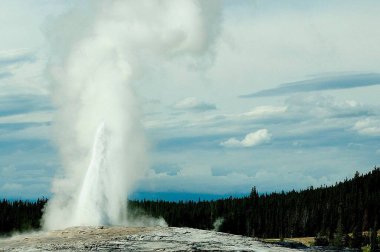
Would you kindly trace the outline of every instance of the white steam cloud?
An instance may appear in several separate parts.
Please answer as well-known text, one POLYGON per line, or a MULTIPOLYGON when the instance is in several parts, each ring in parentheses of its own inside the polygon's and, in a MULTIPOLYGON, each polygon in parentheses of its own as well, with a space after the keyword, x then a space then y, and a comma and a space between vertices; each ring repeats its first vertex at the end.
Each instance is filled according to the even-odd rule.
POLYGON ((222 217, 220 217, 216 219, 213 224, 213 230, 215 231, 219 231, 224 221, 224 218, 222 217))
POLYGON ((133 85, 138 77, 153 67, 152 62, 169 61, 173 58, 185 56, 199 56, 210 52, 210 47, 218 34, 221 10, 218 1, 129 1, 113 0, 111 1, 79 1, 81 5, 56 21, 49 32, 53 54, 49 70, 53 85, 52 95, 57 109, 54 122, 56 139, 62 162, 62 170, 52 185, 53 197, 49 200, 43 219, 44 229, 56 229, 81 225, 107 225, 128 224, 126 217, 126 200, 134 185, 135 181, 143 176, 147 168, 145 140, 139 110, 139 103, 133 90, 133 85))

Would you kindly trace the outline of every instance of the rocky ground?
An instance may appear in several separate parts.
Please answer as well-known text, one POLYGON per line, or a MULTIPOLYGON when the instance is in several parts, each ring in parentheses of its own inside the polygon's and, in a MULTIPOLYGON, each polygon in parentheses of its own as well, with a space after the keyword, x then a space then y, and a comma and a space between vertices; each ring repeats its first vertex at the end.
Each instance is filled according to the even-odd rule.
POLYGON ((19 235, 15 235, 9 238, 4 238, 0 239, 0 252, 7 251, 71 251, 246 251, 269 252, 273 251, 282 252, 293 252, 302 251, 306 252, 319 251, 354 251, 352 250, 337 250, 325 248, 308 247, 296 242, 285 242, 277 244, 271 243, 265 243, 252 238, 212 231, 187 228, 163 227, 75 227, 62 230, 46 232, 37 232, 19 235))
POLYGON ((251 238, 217 232, 187 228, 159 227, 75 227, 59 231, 41 232, 19 235, 0 240, 0 251, 259 251, 277 251, 281 252, 292 251, 296 252, 301 250, 287 248, 257 241, 251 238))

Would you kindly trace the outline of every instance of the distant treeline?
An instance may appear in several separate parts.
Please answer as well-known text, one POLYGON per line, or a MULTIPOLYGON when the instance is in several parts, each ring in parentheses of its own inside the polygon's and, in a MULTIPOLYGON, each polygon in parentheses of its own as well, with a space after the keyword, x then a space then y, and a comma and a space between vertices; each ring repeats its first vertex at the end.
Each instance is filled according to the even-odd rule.
POLYGON ((156 217, 162 216, 167 222, 169 226, 183 226, 204 229, 213 229, 216 224, 220 224, 219 231, 230 233, 264 238, 273 237, 295 237, 314 236, 325 237, 332 241, 338 235, 350 233, 358 234, 376 228, 376 224, 380 219, 380 169, 376 167, 370 172, 361 176, 357 171, 352 179, 348 179, 332 186, 323 186, 319 188, 310 187, 306 190, 264 194, 260 194, 254 186, 249 196, 238 198, 230 198, 211 201, 168 202, 162 201, 130 201, 129 206, 133 209, 142 209, 149 215, 156 217))
POLYGON ((44 206, 47 201, 46 199, 40 199, 36 201, 23 201, 19 200, 13 201, 5 200, 0 201, 0 235, 5 235, 10 234, 13 232, 19 232, 31 230, 40 228, 40 222, 42 215, 42 210, 44 206))
MULTIPOLYGON (((356 173, 354 177, 331 186, 325 186, 318 188, 309 188, 305 190, 265 194, 261 194, 253 187, 249 196, 238 198, 229 198, 211 201, 186 201, 174 202, 145 200, 137 201, 129 201, 129 209, 143 211, 148 215, 164 218, 169 226, 183 226, 204 229, 214 229, 216 225, 219 231, 242 235, 266 238, 271 237, 290 237, 311 236, 326 237, 331 240, 335 238, 337 233, 342 234, 352 233, 356 234, 373 229, 380 220, 380 168, 375 168, 370 172, 363 175, 356 173)), ((43 208, 47 200, 42 199, 35 201, 10 201, 6 200, 0 201, 0 234, 5 234, 16 231, 22 231, 40 228, 40 222, 43 208)))

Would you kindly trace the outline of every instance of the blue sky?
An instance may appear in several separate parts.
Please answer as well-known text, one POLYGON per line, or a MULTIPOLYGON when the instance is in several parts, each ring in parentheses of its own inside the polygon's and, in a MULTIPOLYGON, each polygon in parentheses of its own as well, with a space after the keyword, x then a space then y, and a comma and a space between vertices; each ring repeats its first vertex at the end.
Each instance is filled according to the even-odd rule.
MULTIPOLYGON (((149 146, 149 170, 136 186, 136 195, 172 195, 207 195, 238 195, 249 191, 254 184, 262 192, 296 189, 333 183, 353 175, 355 171, 366 172, 379 163, 380 153, 380 32, 378 28, 380 3, 375 1, 312 1, 227 1, 224 5, 221 27, 209 61, 205 64, 195 61, 193 65, 164 63, 148 73, 144 73, 134 87, 140 100, 144 126, 149 146)), ((0 28, 2 35, 0 46, 0 197, 33 198, 50 195, 50 183, 60 169, 60 161, 52 135, 52 125, 54 121, 54 108, 50 99, 51 88, 45 68, 52 53, 46 38, 52 21, 71 7, 75 1, 5 1, 0 2, 0 28)))

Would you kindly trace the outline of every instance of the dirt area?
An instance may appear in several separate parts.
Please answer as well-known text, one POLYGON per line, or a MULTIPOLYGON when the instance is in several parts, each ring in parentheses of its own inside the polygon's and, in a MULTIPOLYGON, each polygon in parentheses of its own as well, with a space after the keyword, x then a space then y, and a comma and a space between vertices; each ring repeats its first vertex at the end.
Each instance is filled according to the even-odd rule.
POLYGON ((288 252, 292 251, 296 252, 301 250, 286 248, 279 246, 258 241, 252 238, 211 231, 186 228, 160 227, 75 227, 59 231, 41 232, 19 235, 4 239, 0 239, 0 251, 112 251, 116 250, 121 251, 255 251, 259 252, 266 251, 288 252))
MULTIPOLYGON (((306 246, 311 246, 314 242, 314 237, 298 237, 294 238, 286 238, 285 237, 284 242, 293 242, 300 243, 306 246)), ((262 241, 269 242, 280 242, 280 239, 265 239, 262 241)))

